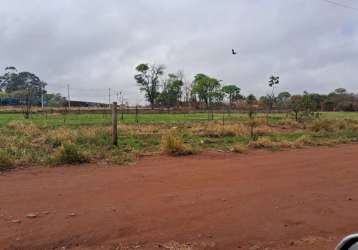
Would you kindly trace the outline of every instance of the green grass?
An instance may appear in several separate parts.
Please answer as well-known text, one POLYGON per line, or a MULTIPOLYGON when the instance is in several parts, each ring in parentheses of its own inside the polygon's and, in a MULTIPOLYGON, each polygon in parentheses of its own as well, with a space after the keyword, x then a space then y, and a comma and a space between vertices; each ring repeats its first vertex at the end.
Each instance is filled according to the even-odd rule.
MULTIPOLYGON (((108 114, 69 114, 65 115, 59 114, 48 114, 47 116, 40 114, 33 114, 30 119, 35 125, 56 127, 63 126, 69 126, 74 127, 84 125, 107 125, 111 124, 111 116, 108 114)), ((164 114, 142 114, 138 115, 138 122, 141 124, 176 124, 196 122, 208 122, 208 113, 171 114, 162 113, 164 114)), ((214 120, 218 121, 222 121, 223 117, 224 117, 225 122, 234 121, 244 121, 248 119, 247 113, 232 113, 230 114, 214 113, 214 120)), ((346 118, 358 120, 358 112, 325 112, 321 114, 323 118, 332 119, 342 119, 346 118)), ((3 126, 10 122, 15 120, 20 121, 25 119, 21 113, 14 113, 12 114, 0 114, 0 126, 3 126)), ((137 121, 135 114, 125 114, 122 121, 120 113, 118 119, 120 123, 129 124, 135 124, 137 121)), ((287 117, 287 114, 271 114, 269 118, 269 123, 274 124, 280 120, 287 117)), ((257 117, 266 118, 266 114, 258 112, 257 117)))

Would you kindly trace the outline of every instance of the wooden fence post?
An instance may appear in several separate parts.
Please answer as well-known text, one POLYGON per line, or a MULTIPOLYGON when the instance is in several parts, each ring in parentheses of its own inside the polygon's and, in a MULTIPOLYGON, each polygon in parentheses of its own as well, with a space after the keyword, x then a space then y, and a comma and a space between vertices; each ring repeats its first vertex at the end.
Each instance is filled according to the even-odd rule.
POLYGON ((119 145, 118 144, 118 140, 117 123, 117 102, 113 102, 112 107, 112 144, 115 146, 119 145))

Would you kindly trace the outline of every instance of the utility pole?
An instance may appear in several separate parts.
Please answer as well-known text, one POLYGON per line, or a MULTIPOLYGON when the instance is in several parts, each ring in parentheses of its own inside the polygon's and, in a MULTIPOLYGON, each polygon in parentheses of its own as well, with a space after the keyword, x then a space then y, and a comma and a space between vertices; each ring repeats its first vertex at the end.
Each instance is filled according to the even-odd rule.
POLYGON ((111 88, 109 88, 108 96, 108 100, 109 108, 111 107, 111 88))
POLYGON ((113 102, 112 107, 112 144, 115 146, 119 145, 118 144, 118 137, 117 120, 117 102, 113 102))
MULTIPOLYGON (((123 103, 124 105, 123 101, 124 101, 123 97, 123 93, 124 92, 120 91, 120 97, 121 101, 120 99, 121 103, 120 105, 121 115, 121 119, 123 122, 124 118, 124 108, 123 103)), ((118 100, 118 97, 117 98, 118 100)))
POLYGON ((71 85, 67 84, 67 91, 68 105, 69 111, 71 107, 70 94, 70 86, 71 85))
POLYGON ((41 83, 41 104, 42 112, 44 109, 44 85, 45 84, 41 83))

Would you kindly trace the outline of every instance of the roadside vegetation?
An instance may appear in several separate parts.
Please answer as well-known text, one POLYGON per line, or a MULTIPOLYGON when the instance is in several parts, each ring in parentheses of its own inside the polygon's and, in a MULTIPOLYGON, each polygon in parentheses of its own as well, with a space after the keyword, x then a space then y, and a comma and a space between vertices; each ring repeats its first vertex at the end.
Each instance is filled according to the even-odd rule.
POLYGON ((268 125, 264 114, 256 114, 252 119, 246 114, 238 115, 236 120, 229 120, 223 124, 220 120, 201 122, 159 122, 160 115, 155 115, 152 123, 137 124, 133 123, 120 123, 119 128, 119 147, 111 146, 111 127, 105 124, 87 125, 77 126, 73 125, 61 126, 48 125, 29 120, 10 121, 0 126, 0 171, 10 170, 15 167, 42 166, 51 166, 99 162, 115 165, 124 165, 134 161, 142 156, 162 153, 177 156, 194 154, 204 150, 216 150, 246 153, 251 150, 260 149, 277 150, 301 148, 309 146, 327 146, 358 141, 358 118, 348 113, 346 117, 341 113, 321 115, 317 118, 311 118, 304 121, 298 122, 293 118, 284 114, 271 116, 268 125))

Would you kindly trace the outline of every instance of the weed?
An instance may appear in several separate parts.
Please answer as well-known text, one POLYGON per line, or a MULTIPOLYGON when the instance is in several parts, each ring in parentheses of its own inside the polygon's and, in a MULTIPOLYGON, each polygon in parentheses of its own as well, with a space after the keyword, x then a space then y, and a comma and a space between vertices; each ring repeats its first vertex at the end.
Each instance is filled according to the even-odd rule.
POLYGON ((232 149, 233 152, 241 154, 247 153, 248 149, 247 146, 245 146, 241 144, 235 144, 232 149))
POLYGON ((310 123, 308 127, 311 131, 316 132, 333 132, 336 130, 332 121, 324 119, 316 119, 310 123))
POLYGON ((13 168, 14 166, 13 159, 12 161, 11 157, 10 157, 8 152, 4 150, 0 150, 0 172, 9 170, 13 168))
POLYGON ((78 146, 77 146, 73 144, 65 144, 59 148, 55 153, 52 159, 54 163, 59 164, 79 164, 89 162, 89 158, 84 153, 79 150, 78 146))
POLYGON ((162 137, 161 146, 162 152, 171 155, 179 156, 182 155, 188 155, 193 154, 193 148, 189 145, 185 144, 181 138, 179 137, 178 132, 174 129, 171 130, 171 131, 162 137))
POLYGON ((120 165, 125 165, 129 163, 134 161, 134 160, 138 158, 138 154, 135 152, 130 152, 116 151, 112 153, 112 157, 111 161, 113 164, 120 165))

